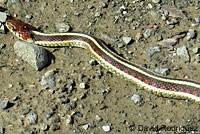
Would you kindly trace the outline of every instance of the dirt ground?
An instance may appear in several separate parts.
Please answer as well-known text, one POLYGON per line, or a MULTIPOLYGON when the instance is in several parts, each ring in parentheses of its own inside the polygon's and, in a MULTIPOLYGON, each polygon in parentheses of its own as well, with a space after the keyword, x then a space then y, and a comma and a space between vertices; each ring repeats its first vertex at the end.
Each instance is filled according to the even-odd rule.
MULTIPOLYGON (((89 134, 112 133, 110 134, 145 133, 151 134, 162 133, 187 133, 200 132, 200 105, 190 100, 181 100, 161 97, 148 92, 128 81, 122 79, 109 72, 98 64, 96 65, 90 65, 89 61, 91 58, 88 51, 80 48, 44 48, 55 57, 55 62, 46 67, 40 71, 37 71, 14 53, 13 44, 18 40, 11 32, 4 34, 0 34, 1 43, 6 44, 0 51, 0 101, 7 99, 9 100, 9 107, 5 109, 0 109, 0 132, 7 134, 33 134, 62 134, 80 133, 89 134), (56 86, 48 89, 43 89, 40 83, 43 75, 50 70, 56 70, 55 76, 56 86), (142 99, 141 104, 135 104, 130 98, 135 94, 140 95, 142 99), (33 113, 37 113, 37 119, 36 123, 28 123, 27 118, 33 113), (86 90, 79 87, 80 83, 86 83, 86 90), (73 82, 73 90, 68 87, 72 80, 73 82), (110 129, 106 133, 105 125, 110 129), (62 102, 67 99, 66 98, 70 100, 66 103, 62 102), (70 114, 72 122, 68 122, 70 114), (49 116, 48 120, 45 116, 49 116)), ((191 60, 193 55, 193 49, 198 48, 200 43, 199 36, 199 24, 192 26, 193 23, 198 23, 194 20, 200 14, 197 1, 191 0, 185 2, 168 0, 162 0, 158 3, 154 0, 126 0, 122 1, 118 0, 114 1, 108 0, 49 0, 17 1, 9 0, 6 2, 2 2, 0 6, 6 8, 8 13, 12 16, 36 27, 47 33, 58 32, 54 29, 56 24, 62 22, 68 23, 71 27, 71 31, 77 31, 90 34, 103 40, 119 54, 134 63, 144 66, 153 71, 159 67, 166 67, 170 69, 169 77, 178 78, 188 78, 192 80, 200 81, 199 70, 200 72, 199 63, 194 61, 186 62, 178 58, 173 56, 173 51, 177 48, 186 45, 188 49, 191 60), (195 38, 191 40, 182 39, 171 49, 163 47, 161 52, 156 53, 150 60, 147 54, 148 47, 158 46, 157 41, 170 37, 174 33, 190 30, 188 29, 195 29, 197 34, 195 38), (163 5, 174 6, 182 10, 187 18, 177 18, 178 22, 171 27, 168 25, 167 20, 171 20, 175 18, 170 17, 166 20, 162 19, 158 9, 163 5), (137 34, 142 33, 149 28, 154 29, 155 34, 147 38, 141 37, 141 40, 136 41, 137 34), (131 37, 133 41, 127 45, 123 42, 123 37, 131 37), (109 39, 106 39, 104 35, 108 35, 113 39, 119 39, 116 42, 109 39), (119 42, 125 45, 123 47, 118 47, 119 42), (155 10, 156 16, 150 14, 155 10), (189 66, 193 66, 196 69, 190 69, 189 66), (153 28, 150 26, 158 26, 153 28)))

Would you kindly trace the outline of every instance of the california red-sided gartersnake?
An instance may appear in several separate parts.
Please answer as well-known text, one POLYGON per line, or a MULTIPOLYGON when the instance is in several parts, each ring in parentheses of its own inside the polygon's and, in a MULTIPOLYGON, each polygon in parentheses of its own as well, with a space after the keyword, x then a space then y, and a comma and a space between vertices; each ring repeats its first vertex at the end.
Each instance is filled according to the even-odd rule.
POLYGON ((159 95, 166 97, 195 100, 193 101, 200 103, 200 83, 191 80, 179 79, 171 78, 160 76, 138 65, 131 63, 114 53, 100 40, 92 36, 87 34, 74 32, 60 33, 55 33, 49 34, 40 32, 34 27, 19 20, 13 19, 7 19, 6 24, 7 28, 19 38, 22 40, 34 43, 38 45, 50 47, 68 46, 72 46, 84 48, 89 50, 93 58, 100 64, 105 68, 111 72, 121 77, 131 81, 142 87, 147 90, 159 95))

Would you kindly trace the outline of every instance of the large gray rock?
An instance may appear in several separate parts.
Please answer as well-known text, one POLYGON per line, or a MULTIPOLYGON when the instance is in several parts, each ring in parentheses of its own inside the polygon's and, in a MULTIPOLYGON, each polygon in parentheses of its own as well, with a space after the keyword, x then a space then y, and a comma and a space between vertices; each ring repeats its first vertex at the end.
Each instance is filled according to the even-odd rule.
POLYGON ((14 45, 14 49, 15 53, 25 61, 29 63, 31 66, 37 70, 40 70, 44 68, 47 64, 49 60, 47 54, 47 52, 43 48, 32 43, 25 42, 23 41, 17 41, 14 45))

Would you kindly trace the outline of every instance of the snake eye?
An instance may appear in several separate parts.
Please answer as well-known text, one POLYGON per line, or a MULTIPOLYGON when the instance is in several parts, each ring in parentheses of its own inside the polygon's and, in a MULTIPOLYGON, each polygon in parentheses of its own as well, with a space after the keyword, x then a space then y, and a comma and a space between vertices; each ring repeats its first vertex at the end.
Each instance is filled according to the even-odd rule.
POLYGON ((22 27, 25 29, 27 29, 27 26, 25 25, 22 27))

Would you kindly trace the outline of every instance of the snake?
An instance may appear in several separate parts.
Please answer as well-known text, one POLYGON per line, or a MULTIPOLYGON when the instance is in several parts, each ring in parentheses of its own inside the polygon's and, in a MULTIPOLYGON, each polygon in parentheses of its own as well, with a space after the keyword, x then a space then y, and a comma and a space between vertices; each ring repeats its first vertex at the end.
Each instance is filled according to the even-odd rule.
POLYGON ((89 50, 91 57, 95 59, 99 64, 112 73, 124 79, 132 82, 146 90, 155 94, 159 96, 176 99, 185 99, 190 100, 196 102, 200 104, 200 82, 194 81, 194 80, 171 78, 166 76, 162 76, 157 74, 150 70, 141 66, 130 62, 125 59, 114 52, 108 47, 104 41, 91 35, 85 33, 77 32, 55 33, 44 33, 39 30, 33 26, 15 18, 11 18, 6 20, 5 24, 9 31, 10 31, 21 40, 45 47, 67 47, 65 46, 78 47, 83 48, 89 50))

